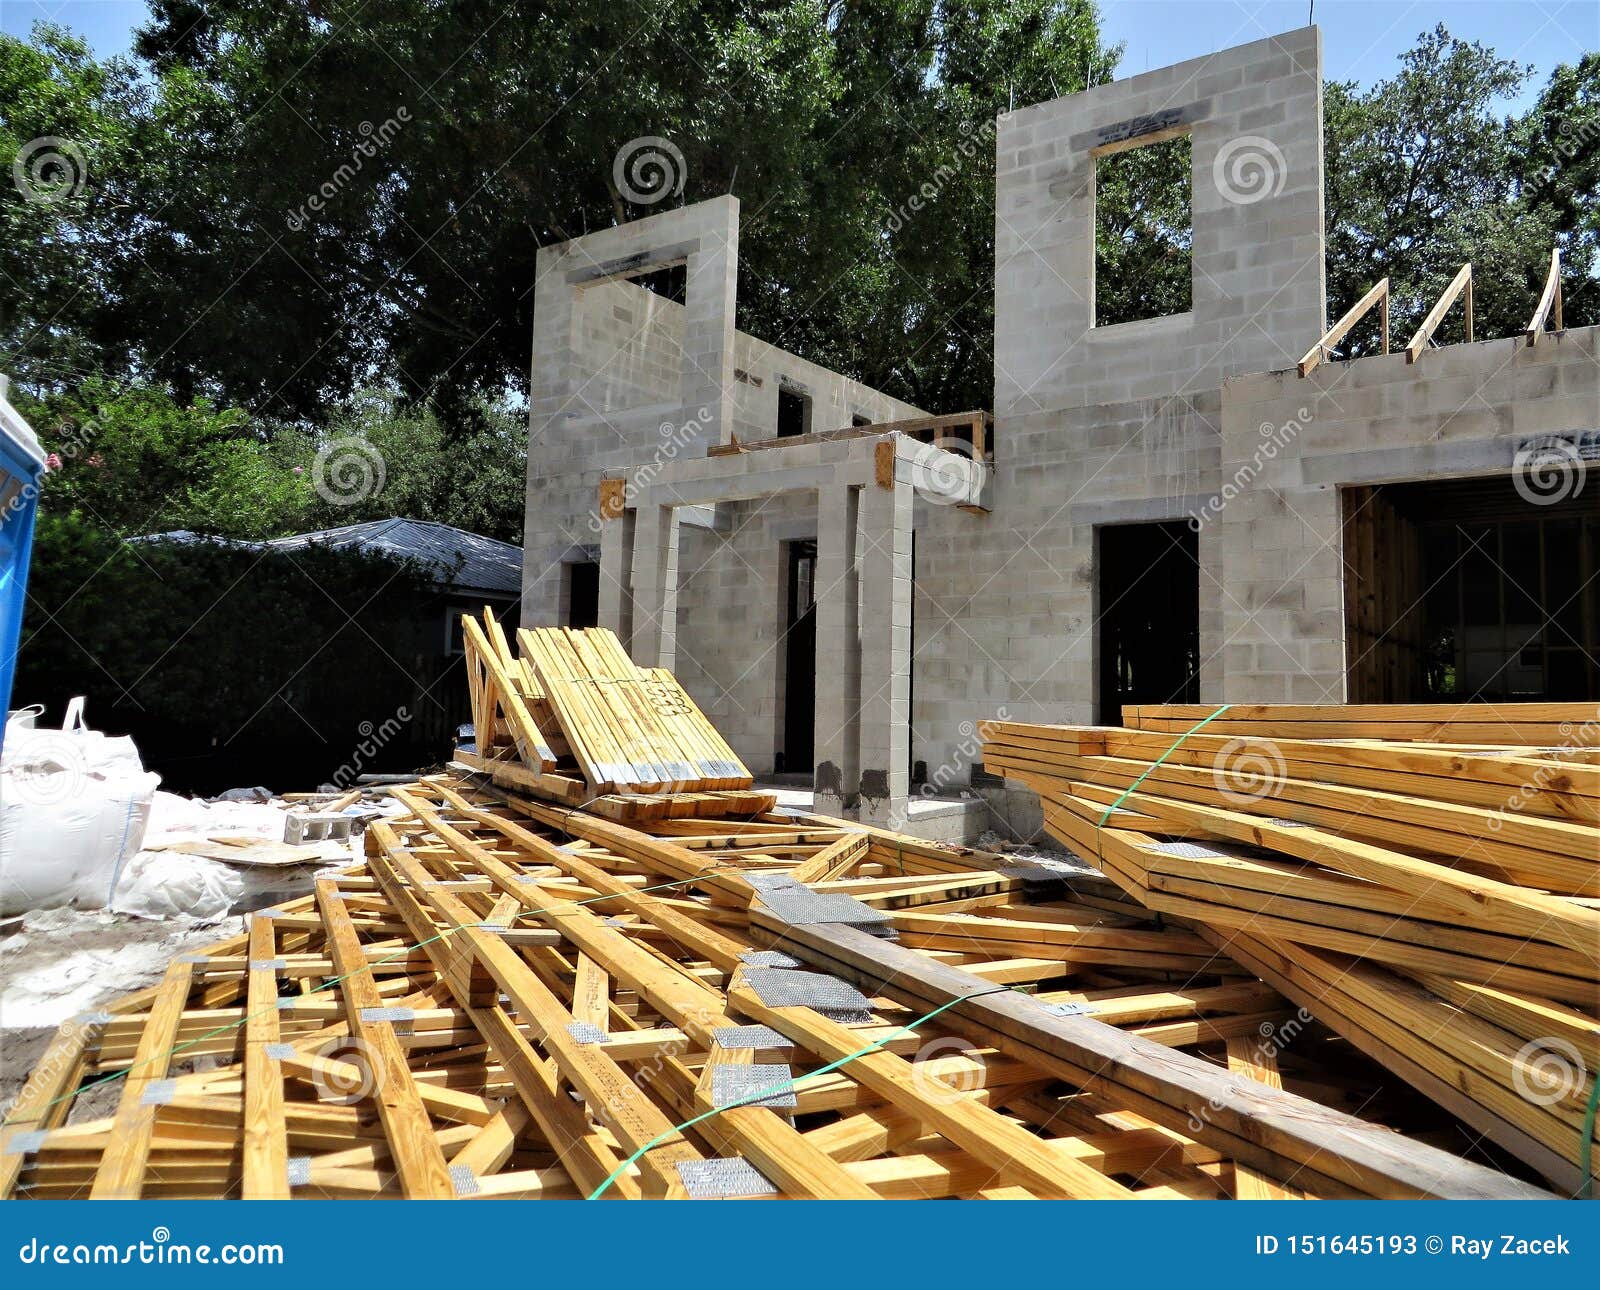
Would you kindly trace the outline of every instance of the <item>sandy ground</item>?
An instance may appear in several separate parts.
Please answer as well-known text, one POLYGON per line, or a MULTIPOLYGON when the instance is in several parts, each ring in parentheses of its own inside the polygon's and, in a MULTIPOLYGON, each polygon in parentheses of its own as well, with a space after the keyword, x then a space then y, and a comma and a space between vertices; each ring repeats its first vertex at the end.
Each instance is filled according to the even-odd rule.
MULTIPOLYGON (((50 910, 6 921, 6 934, 0 937, 0 1113, 8 1110, 55 1029, 72 1016, 97 1009, 116 997, 157 983, 176 954, 194 951, 240 931, 244 920, 234 917, 204 925, 182 920, 146 920, 99 911, 50 910)), ((115 1083, 92 1091, 74 1107, 73 1120, 114 1109, 118 1092, 115 1083)))

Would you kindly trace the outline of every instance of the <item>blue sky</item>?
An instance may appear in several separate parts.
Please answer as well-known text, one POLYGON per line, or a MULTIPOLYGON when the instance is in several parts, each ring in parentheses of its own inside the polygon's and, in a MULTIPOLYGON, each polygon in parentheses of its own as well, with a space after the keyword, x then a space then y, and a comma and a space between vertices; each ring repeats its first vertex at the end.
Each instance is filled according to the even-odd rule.
MULTIPOLYGON (((1325 78, 1368 85, 1394 73, 1399 55, 1414 45, 1418 34, 1442 22, 1453 35, 1492 47, 1499 56, 1535 66, 1536 73, 1522 99, 1530 102, 1553 67, 1600 47, 1600 5, 1593 0, 1315 0, 1315 22, 1322 28, 1325 78)), ((1126 44, 1118 75, 1129 75, 1305 25, 1311 0, 1102 0, 1101 9, 1106 39, 1126 44)))
MULTIPOLYGON (((1600 5, 1593 0, 1315 0, 1315 19, 1324 31, 1325 74, 1331 79, 1352 79, 1366 85, 1393 72, 1399 54, 1414 44, 1418 33, 1442 21, 1454 35, 1488 44, 1502 56, 1533 64, 1537 74, 1523 100, 1528 100, 1553 67, 1600 46, 1600 5)), ((1120 74, 1132 74, 1305 25, 1310 0, 1101 0, 1107 39, 1127 44, 1120 74)), ((106 55, 127 49, 131 30, 147 12, 143 0, 0 0, 0 30, 25 35, 37 18, 51 19, 84 35, 98 54, 106 55)))

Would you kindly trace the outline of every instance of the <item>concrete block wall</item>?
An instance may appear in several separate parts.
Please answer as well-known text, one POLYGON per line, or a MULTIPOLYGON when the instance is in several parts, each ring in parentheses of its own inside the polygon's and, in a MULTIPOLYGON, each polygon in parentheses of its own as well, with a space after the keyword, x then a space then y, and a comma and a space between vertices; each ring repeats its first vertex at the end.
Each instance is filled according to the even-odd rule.
POLYGON ((1320 334, 1325 316, 1320 33, 1310 27, 1143 74, 1000 116, 997 139, 995 411, 1021 413, 1215 389, 1227 375, 1285 366, 1320 334), (1110 326, 1094 326, 1094 180, 1098 151, 1130 137, 1159 137, 1160 126, 1188 132, 1192 145, 1193 308, 1186 314, 1110 326))
POLYGON ((725 197, 601 231, 539 251, 536 270, 527 505, 524 535, 523 622, 531 625, 559 621, 563 562, 591 557, 601 539, 597 505, 600 479, 644 461, 669 460, 726 439, 731 430, 733 369, 733 308, 738 252, 738 201, 725 197), (625 275, 672 263, 686 264, 686 302, 680 307, 622 280, 625 275))
MULTIPOLYGON (((1324 330, 1320 36, 1310 27, 1001 116, 997 138, 995 403, 996 479, 988 517, 918 504, 913 755, 928 762, 930 777, 961 780, 976 755, 970 730, 999 711, 1019 720, 1093 721, 1096 695, 1097 530, 1110 524, 1188 519, 1221 489, 1221 382, 1227 375, 1285 365, 1297 359, 1324 330), (1097 147, 1117 133, 1176 121, 1192 139, 1193 303, 1189 314, 1106 327, 1093 327, 1094 173, 1097 147)), ((1223 544, 1220 532, 1200 530, 1202 698, 1224 690, 1223 544)))
POLYGON ((776 436, 779 387, 788 387, 811 397, 811 431, 818 432, 850 427, 853 415, 864 416, 874 423, 927 416, 925 411, 740 331, 735 340, 736 366, 733 403, 735 432, 742 442, 751 442, 776 436))
POLYGON ((576 391, 584 408, 596 412, 614 412, 663 402, 662 393, 676 389, 684 363, 685 307, 628 280, 612 279, 577 291, 576 317, 578 331, 576 349, 588 374, 576 391))
MULTIPOLYGON (((1080 722, 1093 719, 1096 687, 1097 542, 1106 525, 1191 520, 1199 532, 1201 700, 1318 701, 1344 697, 1340 488, 1350 484, 1505 473, 1521 436, 1600 427, 1600 366, 1595 329, 1547 336, 1533 349, 1509 339, 1431 351, 1409 367, 1401 355, 1324 365, 1302 381, 1291 367, 1324 331, 1320 38, 1311 27, 1002 116, 997 134, 995 472, 987 515, 916 496, 911 752, 941 785, 961 784, 979 752, 973 730, 984 717, 1080 722), (1093 174, 1097 151, 1123 135, 1186 128, 1193 144, 1194 290, 1189 314, 1110 327, 1092 327, 1093 174)), ((664 480, 702 470, 704 445, 733 433, 746 442, 774 434, 779 384, 788 379, 813 397, 812 429, 917 415, 917 410, 731 330, 731 256, 704 259, 687 307, 668 306, 626 282, 586 287, 578 310, 546 309, 543 254, 538 306, 525 622, 549 621, 548 561, 597 538, 587 524, 601 475, 660 462, 664 480), (664 443, 660 427, 696 413, 684 392, 704 389, 705 352, 721 364, 713 417, 664 443), (594 376, 598 412, 581 406, 594 376)), ((835 485, 820 457, 793 456, 781 472, 752 452, 716 504, 717 528, 679 526, 676 664, 682 678, 753 770, 767 771, 780 741, 786 541, 818 536, 817 489, 835 485)), ((609 229, 595 238, 736 249, 737 207, 721 202, 667 214, 653 234, 609 229)), ((894 647, 899 609, 860 596, 860 638, 894 647)), ((1036 807, 1011 790, 993 794, 1002 813, 1023 833, 1036 825, 1036 807)), ((895 586, 908 553, 893 550, 870 567, 895 586)), ((874 665, 864 655, 860 683, 865 704, 874 665)))
POLYGON ((784 682, 787 565, 784 541, 817 536, 815 492, 728 503, 730 526, 726 533, 686 528, 680 534, 678 625, 679 630, 678 677, 745 763, 759 773, 770 772, 781 740, 779 700, 784 682))
MULTIPOLYGON (((649 462, 663 469, 735 434, 746 442, 776 434, 778 386, 785 380, 812 396, 814 429, 848 427, 855 412, 881 422, 925 415, 922 410, 734 329, 739 207, 730 196, 650 217, 540 250, 536 283, 522 620, 532 625, 560 621, 563 562, 594 559, 601 540, 597 504, 600 481, 649 462), (674 262, 687 262, 686 301, 680 305, 618 275, 674 262)), ((760 565, 754 529, 723 555, 724 561, 760 565)), ((687 630, 677 647, 689 653, 717 645, 695 635, 693 620, 680 616, 687 630)), ((714 556, 707 575, 714 578, 728 572, 714 556)))
POLYGON ((1320 366, 1302 380, 1294 370, 1238 376, 1222 386, 1223 474, 1237 495, 1219 499, 1210 527, 1220 531, 1227 593, 1223 600, 1223 701, 1341 702, 1345 697, 1344 598, 1340 493, 1344 486, 1514 474, 1519 444, 1531 436, 1592 431, 1600 426, 1600 327, 1546 335, 1532 348, 1513 337, 1427 351, 1411 366, 1400 353, 1320 366))

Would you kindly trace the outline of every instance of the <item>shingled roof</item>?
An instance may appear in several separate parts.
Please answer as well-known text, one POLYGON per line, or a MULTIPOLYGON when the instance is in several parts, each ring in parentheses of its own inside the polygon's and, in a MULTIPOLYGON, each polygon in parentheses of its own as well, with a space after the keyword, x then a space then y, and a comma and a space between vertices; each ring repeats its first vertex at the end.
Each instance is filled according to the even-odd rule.
POLYGON ((455 590, 517 595, 521 590, 522 548, 440 523, 395 517, 255 542, 238 542, 182 530, 149 535, 133 541, 212 542, 263 549, 301 550, 315 544, 334 549, 355 549, 413 559, 438 569, 440 584, 455 590))
POLYGON ((520 547, 440 523, 395 517, 268 540, 263 546, 281 550, 302 549, 314 543, 335 549, 352 548, 414 559, 439 568, 450 587, 517 595, 521 589, 522 551, 520 547))

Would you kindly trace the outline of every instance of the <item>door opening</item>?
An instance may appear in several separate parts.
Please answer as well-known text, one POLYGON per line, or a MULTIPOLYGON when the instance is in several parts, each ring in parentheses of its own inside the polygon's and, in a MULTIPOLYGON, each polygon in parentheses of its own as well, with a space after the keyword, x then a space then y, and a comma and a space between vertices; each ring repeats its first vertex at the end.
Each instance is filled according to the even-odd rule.
POLYGON ((1099 687, 1097 720, 1104 724, 1120 724, 1123 704, 1199 702, 1199 575, 1197 534, 1182 521, 1104 526, 1097 530, 1099 687))
POLYGON ((783 742, 780 772, 811 775, 814 769, 814 718, 816 645, 815 584, 817 549, 816 540, 796 540, 788 543, 785 649, 785 684, 783 714, 783 742))
POLYGON ((567 580, 566 593, 566 626, 573 628, 590 628, 598 625, 598 602, 600 566, 597 561, 568 562, 564 567, 567 580))

